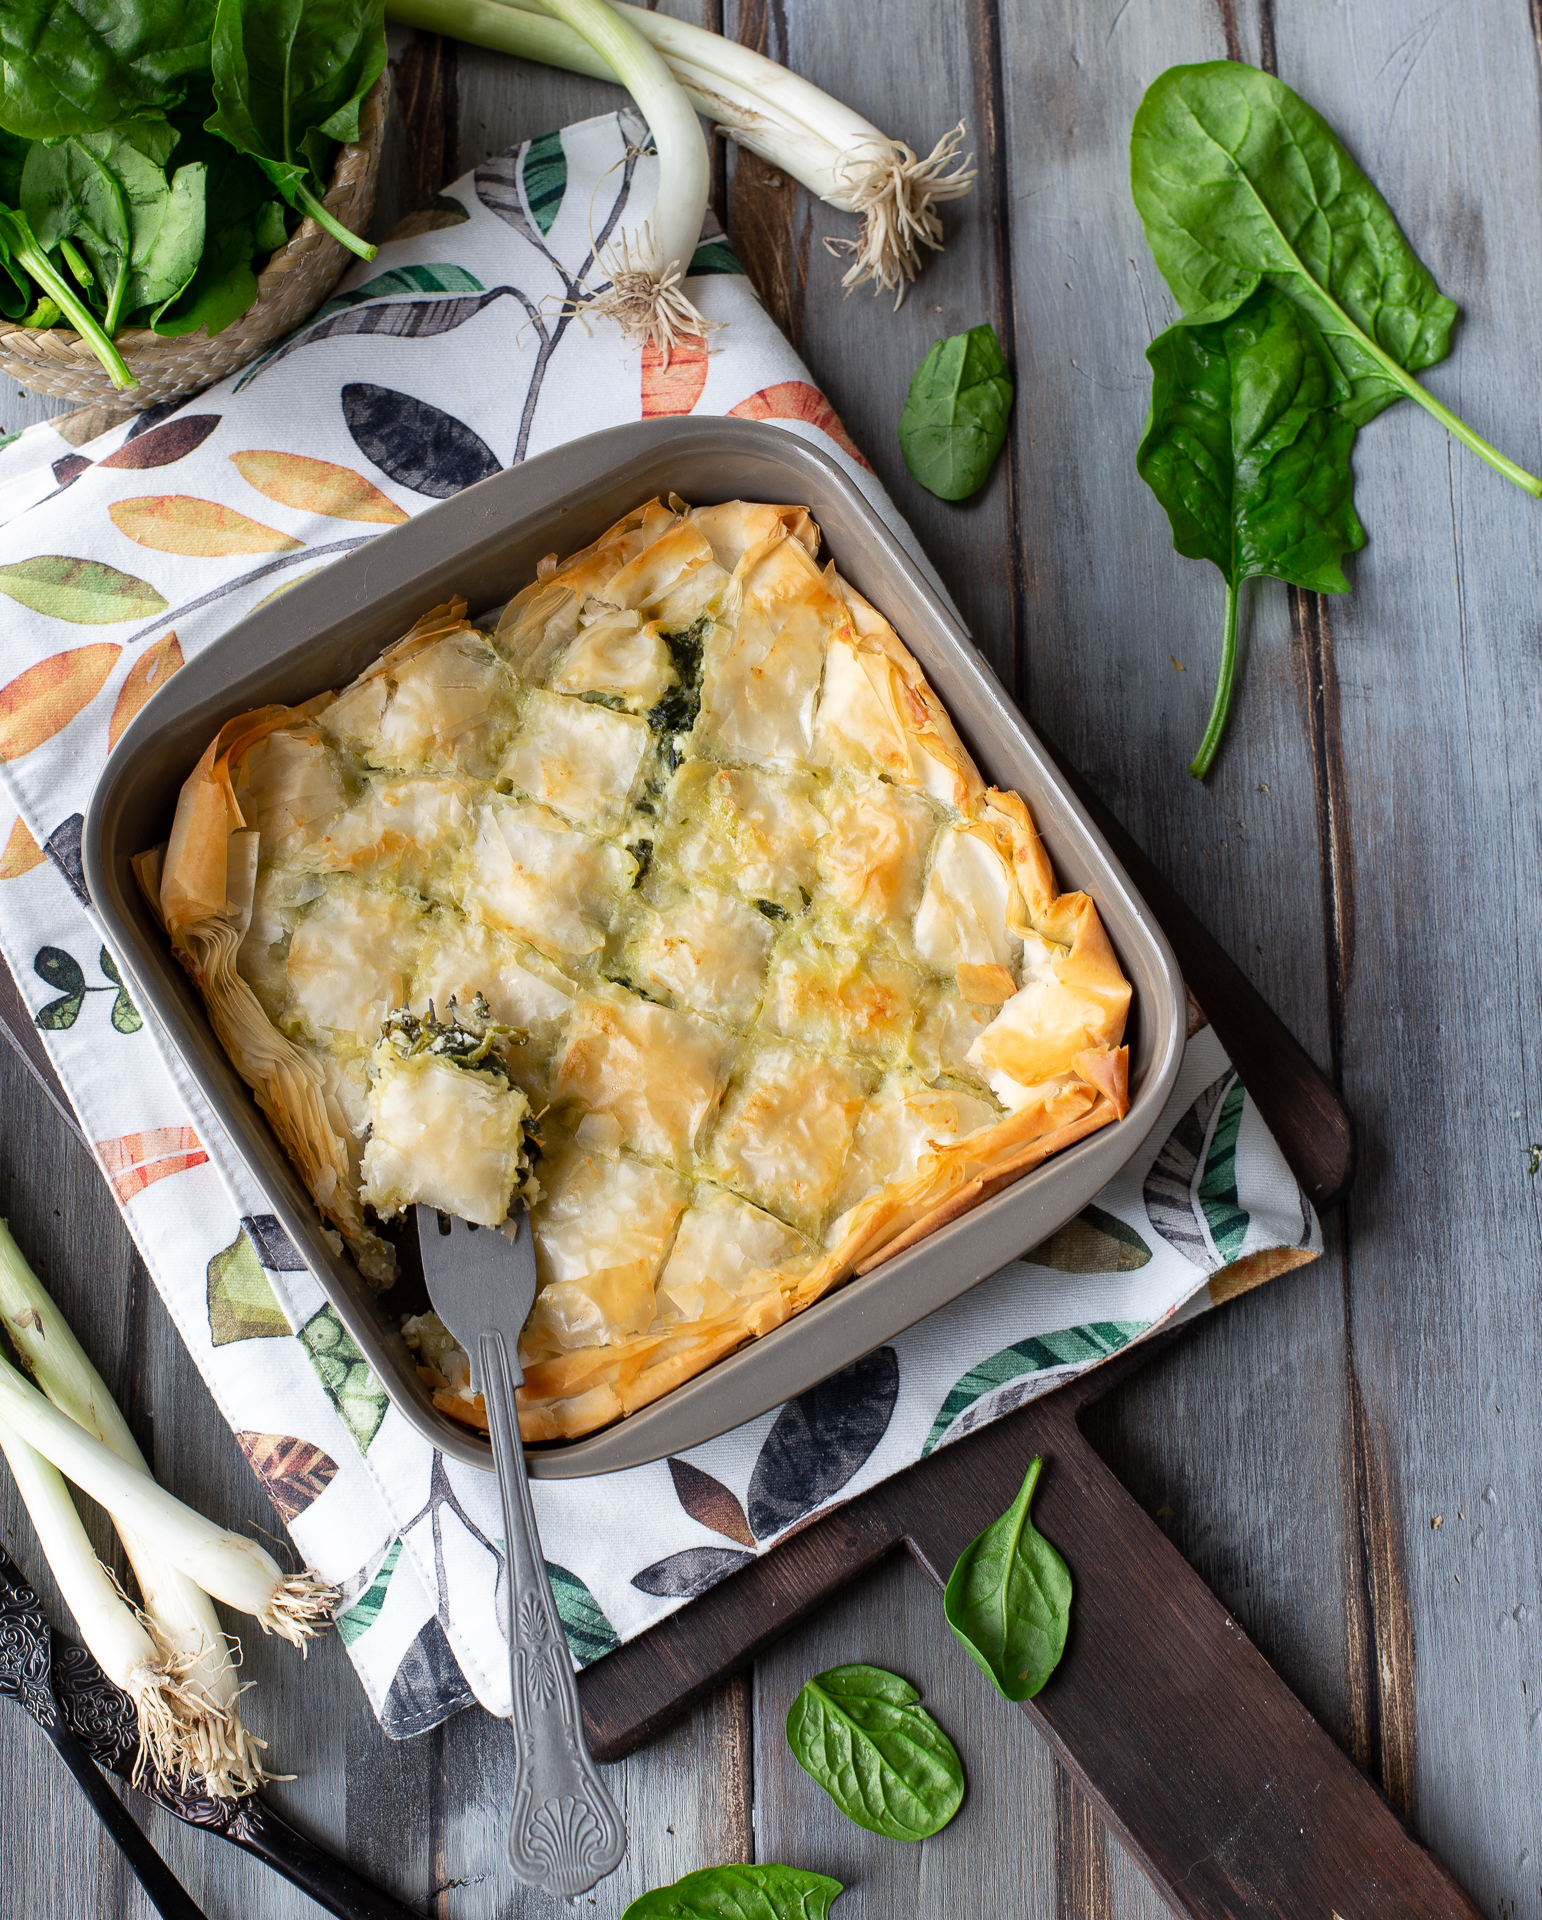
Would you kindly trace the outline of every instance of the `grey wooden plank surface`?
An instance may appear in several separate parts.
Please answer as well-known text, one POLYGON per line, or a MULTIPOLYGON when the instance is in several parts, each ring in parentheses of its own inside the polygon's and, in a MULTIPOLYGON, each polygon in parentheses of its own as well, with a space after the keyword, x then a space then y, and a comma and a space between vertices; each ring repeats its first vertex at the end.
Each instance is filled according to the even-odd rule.
MULTIPOLYGON (((1176 556, 1130 461, 1145 401, 1144 345, 1172 314, 1127 197, 1124 144, 1139 91, 1166 63, 1228 54, 1275 67, 1328 114, 1371 170, 1466 317, 1455 356, 1428 384, 1525 463, 1542 461, 1531 292, 1542 280, 1542 144, 1535 11, 1525 0, 1380 0, 1374 9, 1321 0, 905 0, 874 21, 821 0, 723 0, 722 21, 920 145, 966 114, 982 169, 981 192, 950 218, 951 244, 896 317, 865 293, 844 301, 820 236, 850 226, 749 160, 722 164, 728 221, 769 303, 917 530, 1003 679, 1078 763, 1345 1090, 1362 1128, 1361 1181, 1321 1263, 1213 1315, 1095 1413, 1094 1435, 1119 1471, 1342 1744, 1376 1774, 1492 1914, 1542 1914, 1538 1805, 1536 1375, 1537 1198, 1521 1147, 1539 1133, 1527 996, 1536 990, 1537 714, 1536 509, 1404 406, 1363 434, 1355 461, 1370 539, 1346 602, 1258 592, 1239 718, 1208 787, 1181 772, 1204 721, 1219 624, 1219 582, 1176 556), (891 434, 909 373, 933 336, 989 317, 1013 356, 1020 392, 1011 449, 979 501, 945 508, 908 481, 891 434)), ((948 1635, 928 1585, 899 1561, 882 1568, 665 1739, 613 1772, 634 1833, 632 1858, 587 1910, 615 1915, 640 1888, 718 1858, 785 1858, 833 1870, 852 1887, 839 1913, 1143 1915, 1160 1910, 1141 1874, 1090 1817, 1023 1720, 987 1693, 948 1635), (961 1745, 972 1793, 954 1829, 916 1849, 847 1828, 787 1756, 780 1721, 808 1673, 861 1656, 907 1671, 961 1745)), ((445 1919, 549 1910, 508 1881, 499 1813, 504 1730, 473 1712, 406 1746, 383 1740, 335 1644, 300 1663, 260 1637, 248 1649, 256 1723, 301 1778, 274 1793, 286 1812, 416 1905, 445 1919)), ((174 1487, 240 1525, 271 1526, 269 1512, 139 1266, 93 1166, 9 1060, 0 1063, 2 1199, 174 1487)), ((610 88, 395 34, 397 93, 378 227, 509 141, 609 105, 610 88)), ((0 1880, 7 1916, 149 1913, 50 1756, 15 1712, 0 1714, 0 1880)), ((210 1915, 315 1911, 255 1863, 156 1817, 156 1839, 210 1915)), ((47 1584, 7 1482, 0 1503, 7 1542, 47 1584)), ((49 409, 7 385, 0 406, 7 432, 49 409)), ((719 25, 716 0, 671 9, 719 25)))

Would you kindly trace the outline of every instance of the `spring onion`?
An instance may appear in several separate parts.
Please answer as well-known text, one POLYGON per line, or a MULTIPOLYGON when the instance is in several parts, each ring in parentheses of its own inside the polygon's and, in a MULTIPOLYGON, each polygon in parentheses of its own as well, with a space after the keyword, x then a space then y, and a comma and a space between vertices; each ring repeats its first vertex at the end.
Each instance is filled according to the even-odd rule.
POLYGON ((135 1779, 148 1767, 159 1781, 185 1776, 196 1759, 198 1740, 190 1735, 190 1720, 203 1714, 202 1703, 187 1696, 147 1627, 126 1602, 98 1559, 60 1473, 1 1422, 0 1444, 58 1586, 88 1648, 108 1678, 131 1698, 137 1711, 140 1746, 135 1779))
POLYGON ((218 1527, 141 1473, 55 1406, 7 1362, 0 1362, 0 1419, 79 1487, 149 1543, 152 1549, 215 1598, 255 1617, 263 1628, 303 1647, 329 1620, 337 1590, 311 1571, 288 1577, 267 1552, 251 1540, 218 1527))
MULTIPOLYGON (((219 1619, 207 1595, 115 1514, 114 1519, 139 1587, 144 1618, 162 1654, 176 1670, 190 1708, 185 1752, 192 1771, 215 1797, 241 1796, 268 1778, 258 1756, 263 1745, 244 1727, 236 1704, 242 1689, 219 1619)), ((150 1471, 116 1403, 56 1305, 32 1271, 4 1221, 0 1219, 0 1319, 25 1368, 52 1403, 148 1478, 150 1471)))
MULTIPOLYGON (((897 308, 923 261, 922 248, 940 249, 944 241, 937 206, 969 193, 977 176, 971 164, 958 159, 965 133, 962 121, 924 157, 779 64, 719 34, 616 0, 615 10, 661 53, 693 106, 742 146, 783 171, 831 206, 862 216, 859 239, 825 241, 830 251, 853 256, 843 282, 849 290, 871 281, 875 291, 895 291, 897 308)), ((541 0, 387 0, 387 12, 402 22, 602 79, 615 78, 587 43, 565 25, 532 10, 541 0)))

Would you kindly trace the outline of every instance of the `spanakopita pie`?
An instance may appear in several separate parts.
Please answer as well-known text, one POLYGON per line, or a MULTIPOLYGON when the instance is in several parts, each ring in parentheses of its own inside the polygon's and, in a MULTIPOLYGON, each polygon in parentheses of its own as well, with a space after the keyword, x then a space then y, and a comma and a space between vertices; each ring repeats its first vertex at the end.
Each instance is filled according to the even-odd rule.
MULTIPOLYGON (((502 613, 470 621, 460 600, 435 609, 342 691, 237 717, 222 727, 182 790, 170 841, 137 861, 140 878, 224 1045, 325 1217, 374 1287, 390 1286, 395 1256, 379 1225, 418 1201, 490 1226, 529 1206, 541 1285, 521 1340, 520 1426, 527 1441, 580 1436, 644 1405, 1127 1110, 1129 988, 1089 898, 1061 891, 1023 800, 985 785, 920 668, 886 620, 818 558, 820 534, 806 509, 738 502, 697 509, 650 500, 565 563, 552 556, 502 613)), ((464 1356, 431 1314, 404 1323, 438 1408, 485 1429, 464 1356)))

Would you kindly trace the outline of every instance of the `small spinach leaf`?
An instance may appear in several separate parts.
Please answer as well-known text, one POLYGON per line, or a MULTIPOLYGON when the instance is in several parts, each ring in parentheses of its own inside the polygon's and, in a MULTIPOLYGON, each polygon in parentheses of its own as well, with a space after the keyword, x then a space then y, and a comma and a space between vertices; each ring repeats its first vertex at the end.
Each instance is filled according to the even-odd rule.
POLYGON ((1542 496, 1542 481, 1507 460, 1424 390, 1411 375, 1445 357, 1456 310, 1405 238, 1386 203, 1322 117, 1274 76, 1237 63, 1222 61, 1170 68, 1152 83, 1136 112, 1131 134, 1131 189, 1158 265, 1187 317, 1201 322, 1227 319, 1264 280, 1296 302, 1317 324, 1349 387, 1344 414, 1358 427, 1402 394, 1415 399, 1492 466, 1535 496, 1542 496))
POLYGON ((965 499, 983 487, 1005 438, 1014 389, 994 330, 988 323, 935 343, 914 375, 897 430, 903 454, 913 478, 938 497, 949 500, 965 499))
POLYGON ((692 1872, 671 1885, 645 1893, 627 1906, 621 1920, 826 1920, 832 1904, 843 1890, 841 1883, 827 1876, 773 1863, 750 1865, 723 1865, 692 1872))
POLYGON ((921 1696, 903 1677, 872 1666, 853 1663, 819 1674, 803 1686, 787 1715, 787 1739, 794 1757, 855 1825, 891 1838, 915 1842, 941 1831, 959 1810, 966 1785, 957 1749, 937 1722, 917 1704, 921 1696))
POLYGON ((1029 1512, 1043 1462, 1036 1456, 1011 1507, 963 1551, 951 1574, 943 1597, 946 1620, 975 1663, 1007 1699, 1019 1702, 1039 1692, 1059 1662, 1067 1636, 1072 1590, 1070 1572, 1057 1550, 1030 1524, 1029 1512))
POLYGON ((1166 330, 1147 351, 1154 377, 1150 410, 1135 464, 1168 514, 1177 552, 1212 561, 1226 582, 1226 612, 1221 663, 1210 721, 1190 771, 1200 778, 1208 772, 1223 733, 1232 697, 1240 587, 1245 580, 1269 575, 1313 592, 1347 592, 1339 557, 1363 545, 1365 534, 1354 508, 1350 456, 1356 430, 1341 403, 1348 399, 1348 388, 1310 318, 1274 287, 1262 284, 1226 320, 1206 324, 1181 322, 1166 330))

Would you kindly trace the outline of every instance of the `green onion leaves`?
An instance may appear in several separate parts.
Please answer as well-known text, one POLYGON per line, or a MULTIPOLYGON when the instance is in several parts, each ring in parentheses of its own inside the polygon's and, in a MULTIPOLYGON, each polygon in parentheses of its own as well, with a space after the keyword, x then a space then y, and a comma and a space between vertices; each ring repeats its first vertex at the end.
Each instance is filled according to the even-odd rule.
POLYGON ((1005 1698, 1019 1702, 1039 1692, 1060 1660, 1067 1636, 1072 1590, 1070 1572, 1057 1550, 1030 1524, 1030 1508, 1043 1463, 1036 1456, 1011 1507, 962 1552, 945 1589, 944 1608, 947 1621, 975 1663, 1005 1698))
POLYGON ((930 492, 946 500, 963 500, 978 491, 985 483, 1006 436, 1014 389, 995 331, 987 323, 934 344, 913 377, 897 429, 902 451, 912 476, 930 492))
POLYGON ((856 1825, 890 1838, 915 1842, 941 1831, 957 1813, 965 1792, 964 1774, 958 1753, 942 1727, 918 1705, 919 1693, 902 1677, 867 1664, 836 1667, 809 1680, 795 1698, 787 1720, 787 1738, 794 1758, 856 1825))
POLYGON ((692 1872, 669 1886, 645 1893, 627 1906, 621 1920, 826 1920, 833 1902, 843 1890, 841 1883, 827 1876, 772 1863, 760 1865, 723 1865, 692 1872))

